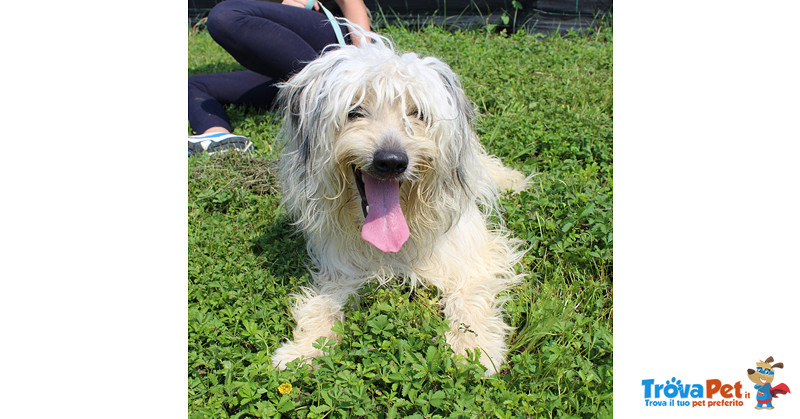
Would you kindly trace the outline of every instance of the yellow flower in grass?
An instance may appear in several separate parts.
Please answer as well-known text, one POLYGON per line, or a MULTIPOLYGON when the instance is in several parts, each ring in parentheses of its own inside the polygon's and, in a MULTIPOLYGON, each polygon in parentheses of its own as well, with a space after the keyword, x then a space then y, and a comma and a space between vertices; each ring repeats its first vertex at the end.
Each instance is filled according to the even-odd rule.
POLYGON ((278 386, 278 392, 284 395, 288 395, 291 391, 293 386, 289 383, 284 383, 278 386))

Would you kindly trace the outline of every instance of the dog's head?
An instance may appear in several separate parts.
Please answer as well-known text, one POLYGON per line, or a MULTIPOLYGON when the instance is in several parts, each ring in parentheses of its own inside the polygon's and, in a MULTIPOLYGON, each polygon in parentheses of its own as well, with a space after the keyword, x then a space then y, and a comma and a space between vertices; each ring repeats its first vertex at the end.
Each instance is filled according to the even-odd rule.
POLYGON ((760 385, 771 383, 774 379, 775 368, 783 368, 784 364, 781 362, 770 365, 774 360, 772 356, 771 356, 766 359, 767 360, 756 362, 757 370, 749 369, 747 370, 748 378, 753 382, 760 385))
POLYGON ((374 36, 370 42, 363 42, 361 47, 347 46, 327 51, 282 85, 279 99, 284 109, 282 129, 279 138, 284 148, 280 166, 285 205, 298 219, 298 223, 305 232, 319 231, 331 234, 345 230, 360 230, 362 238, 384 252, 398 252, 410 236, 441 233, 455 222, 467 205, 477 199, 491 201, 493 193, 479 163, 480 147, 472 126, 474 112, 471 103, 467 100, 453 71, 441 61, 433 57, 421 58, 415 54, 397 55, 389 42, 374 36))

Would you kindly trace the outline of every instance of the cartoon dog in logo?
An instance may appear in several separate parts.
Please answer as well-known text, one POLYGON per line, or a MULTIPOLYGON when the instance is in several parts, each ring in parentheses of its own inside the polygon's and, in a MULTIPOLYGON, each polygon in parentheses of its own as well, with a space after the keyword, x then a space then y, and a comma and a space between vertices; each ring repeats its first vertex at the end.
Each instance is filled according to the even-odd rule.
POLYGON ((774 379, 774 368, 783 368, 784 366, 782 362, 769 365, 774 361, 772 355, 765 360, 757 362, 757 370, 749 369, 747 371, 749 379, 757 385, 754 386, 757 391, 757 405, 754 409, 775 409, 772 405, 772 399, 778 397, 778 395, 790 393, 790 389, 787 385, 782 383, 772 387, 772 382, 774 379))

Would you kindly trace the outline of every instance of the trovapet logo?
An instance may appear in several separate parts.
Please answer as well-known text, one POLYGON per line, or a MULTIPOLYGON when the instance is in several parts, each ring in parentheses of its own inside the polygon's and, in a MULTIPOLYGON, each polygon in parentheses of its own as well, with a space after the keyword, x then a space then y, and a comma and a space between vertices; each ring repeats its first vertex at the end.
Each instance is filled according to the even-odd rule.
POLYGON ((724 383, 718 379, 707 379, 704 384, 698 383, 682 383, 680 379, 673 377, 662 384, 657 384, 654 379, 641 380, 644 391, 645 406, 705 407, 724 406, 744 406, 744 399, 751 398, 750 393, 742 390, 742 383, 738 381, 732 384, 724 383), (718 400, 713 399, 715 395, 721 396, 718 400))
POLYGON ((749 390, 749 384, 744 386, 741 381, 727 382, 714 378, 699 382, 685 383, 675 377, 657 383, 653 378, 641 380, 645 406, 666 407, 711 408, 716 407, 744 407, 746 402, 755 403, 755 409, 775 409, 772 403, 779 395, 790 394, 789 387, 784 383, 773 385, 773 381, 775 377, 775 369, 784 367, 783 363, 773 363, 774 359, 770 356, 766 360, 756 362, 756 369, 747 369, 747 378, 755 384, 755 391, 749 390))

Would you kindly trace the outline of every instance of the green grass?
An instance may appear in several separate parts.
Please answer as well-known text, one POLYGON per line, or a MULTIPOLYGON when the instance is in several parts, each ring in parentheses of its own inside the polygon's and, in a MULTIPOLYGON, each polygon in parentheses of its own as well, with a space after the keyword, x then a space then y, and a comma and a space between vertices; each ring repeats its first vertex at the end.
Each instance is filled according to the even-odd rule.
MULTIPOLYGON (((188 353, 190 417, 604 417, 612 414, 612 31, 606 28, 589 34, 543 36, 494 34, 482 31, 450 33, 436 27, 417 32, 388 27, 381 32, 390 36, 402 50, 441 57, 461 76, 467 94, 482 114, 477 129, 486 147, 508 165, 535 175, 533 188, 520 194, 503 198, 504 218, 514 235, 527 241, 531 248, 523 261, 526 282, 511 293, 506 309, 508 322, 517 329, 509 341, 508 366, 491 378, 483 379, 477 362, 455 363, 442 336, 445 327, 434 290, 420 290, 412 299, 406 286, 366 287, 343 323, 336 325, 343 340, 314 362, 316 369, 297 367, 280 372, 271 367, 269 356, 293 328, 289 294, 309 282, 304 240, 297 235, 280 206, 271 167, 276 157, 271 147, 280 120, 274 113, 233 106, 229 112, 235 131, 253 139, 259 151, 253 156, 192 157, 189 163, 189 332, 188 353), (293 385, 288 396, 277 391, 283 382, 293 385)), ((242 68, 203 32, 189 37, 189 74, 242 68)))

